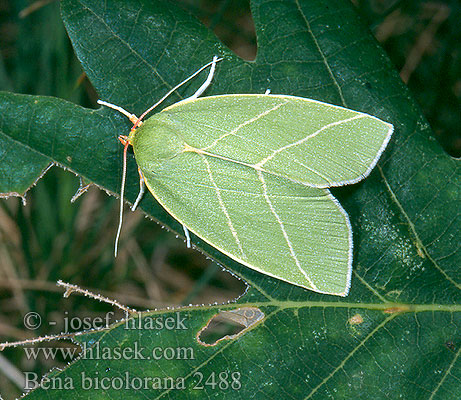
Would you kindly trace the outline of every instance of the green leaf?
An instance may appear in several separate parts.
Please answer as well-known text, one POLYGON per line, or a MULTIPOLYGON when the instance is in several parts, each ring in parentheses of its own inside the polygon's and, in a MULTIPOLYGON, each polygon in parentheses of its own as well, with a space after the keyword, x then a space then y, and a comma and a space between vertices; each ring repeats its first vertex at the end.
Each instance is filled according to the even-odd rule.
MULTIPOLYGON (((269 87, 273 93, 296 95, 321 100, 371 114, 394 124, 396 132, 375 171, 361 184, 333 191, 351 217, 355 241, 352 284, 349 296, 344 299, 312 293, 255 272, 234 262, 195 238, 194 245, 248 281, 250 288, 237 305, 190 307, 180 310, 179 318, 187 318, 187 329, 124 329, 121 324, 106 331, 77 336, 79 341, 106 348, 145 346, 148 350, 181 346, 193 348, 194 360, 103 360, 97 357, 80 360, 52 376, 68 376, 75 385, 73 390, 34 390, 28 398, 121 397, 201 398, 215 396, 222 398, 398 398, 403 392, 408 399, 441 399, 460 397, 460 283, 460 163, 446 155, 431 135, 430 129, 384 54, 362 23, 348 1, 252 1, 252 9, 258 36, 258 56, 254 63, 238 59, 198 22, 172 4, 161 1, 66 1, 62 3, 64 20, 81 63, 102 98, 138 114, 217 53, 225 57, 207 94, 242 93, 262 93, 269 87), (223 340, 213 347, 197 342, 196 335, 214 313, 239 307, 255 307, 264 313, 264 319, 236 337, 223 340), (82 389, 82 372, 92 376, 183 377, 188 381, 185 390, 147 390, 82 389), (240 374, 241 389, 235 390, 209 385, 199 390, 193 388, 202 373, 203 380, 223 372, 240 374)), ((27 148, 65 166, 112 192, 120 191, 121 149, 116 136, 127 133, 131 124, 109 110, 89 111, 61 100, 4 93, 0 96, 1 136, 13 139, 17 149, 27 148)), ((141 204, 144 211, 177 233, 182 229, 148 195, 141 204)), ((137 173, 133 158, 129 162, 127 197, 133 202, 137 193, 137 173)), ((202 81, 203 75, 168 100, 167 105, 193 93, 202 81)), ((157 311, 151 314, 162 318, 175 317, 175 311, 157 311)))
POLYGON ((25 202, 25 193, 46 171, 49 167, 50 163, 50 159, 38 153, 32 149, 22 145, 18 145, 15 140, 8 136, 3 134, 2 126, 0 121, 0 131, 2 134, 2 142, 0 146, 0 174, 2 177, 0 180, 0 197, 18 196, 23 198, 25 202))

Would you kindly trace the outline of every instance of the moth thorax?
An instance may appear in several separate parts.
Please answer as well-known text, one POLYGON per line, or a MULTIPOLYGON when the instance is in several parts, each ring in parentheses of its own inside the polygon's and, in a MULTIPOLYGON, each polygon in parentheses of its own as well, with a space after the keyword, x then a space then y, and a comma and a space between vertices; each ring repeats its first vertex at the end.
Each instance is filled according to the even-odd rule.
POLYGON ((154 116, 145 121, 135 132, 131 140, 137 163, 141 166, 147 164, 154 162, 171 159, 183 151, 184 145, 184 141, 177 133, 177 128, 170 121, 160 120, 154 116))

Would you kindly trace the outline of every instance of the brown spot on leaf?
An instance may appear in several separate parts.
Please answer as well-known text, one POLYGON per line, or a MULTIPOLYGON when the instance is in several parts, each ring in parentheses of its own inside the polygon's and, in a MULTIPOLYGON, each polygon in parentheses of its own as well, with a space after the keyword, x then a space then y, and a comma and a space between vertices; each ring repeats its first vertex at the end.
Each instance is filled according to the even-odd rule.
POLYGON ((362 324, 364 321, 361 315, 360 314, 356 314, 350 318, 349 319, 348 321, 350 325, 355 325, 362 324))

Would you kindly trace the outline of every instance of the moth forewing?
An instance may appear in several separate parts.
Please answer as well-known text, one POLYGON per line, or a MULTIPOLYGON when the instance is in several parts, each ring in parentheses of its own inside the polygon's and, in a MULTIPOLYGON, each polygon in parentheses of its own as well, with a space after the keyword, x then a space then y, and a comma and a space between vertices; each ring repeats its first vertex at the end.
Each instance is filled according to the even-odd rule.
POLYGON ((344 108, 310 99, 284 95, 241 94, 203 97, 198 99, 181 101, 163 110, 160 114, 173 125, 181 128, 181 134, 187 144, 208 154, 231 159, 264 171, 271 172, 314 187, 327 188, 355 183, 367 176, 376 163, 389 141, 393 131, 393 126, 373 116, 344 108))

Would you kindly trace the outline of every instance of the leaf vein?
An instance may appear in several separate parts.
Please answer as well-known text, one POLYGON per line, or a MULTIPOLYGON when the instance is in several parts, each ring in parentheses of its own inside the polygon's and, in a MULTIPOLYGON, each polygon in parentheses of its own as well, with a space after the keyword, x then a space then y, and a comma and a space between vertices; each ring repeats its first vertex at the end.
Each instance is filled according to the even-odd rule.
POLYGON ((416 245, 420 248, 432 263, 435 268, 452 284, 458 289, 461 289, 461 285, 459 284, 445 272, 431 256, 427 250, 426 246, 422 242, 417 232, 415 227, 410 218, 401 204, 389 184, 383 172, 382 168, 378 165, 378 169, 380 173, 384 183, 392 199, 395 203, 401 212, 408 225, 410 230, 414 236, 416 241, 416 245))
POLYGON ((298 0, 296 0, 296 5, 300 14, 304 21, 306 25, 308 31, 311 35, 325 66, 333 82, 337 89, 343 106, 347 105, 341 88, 339 84, 334 76, 333 72, 324 54, 320 47, 320 45, 311 28, 311 26, 307 18, 302 10, 298 0))

